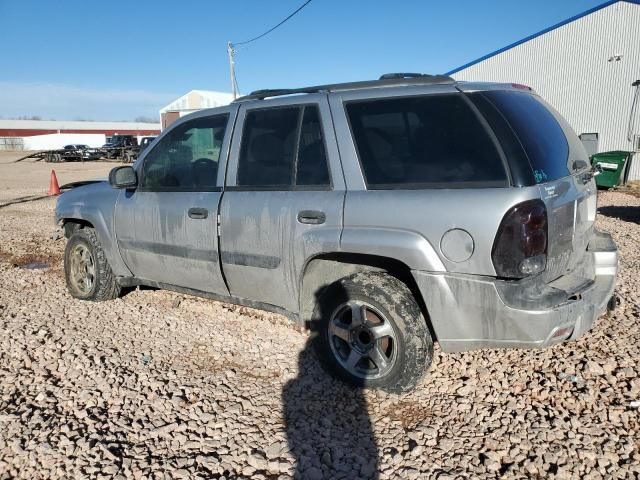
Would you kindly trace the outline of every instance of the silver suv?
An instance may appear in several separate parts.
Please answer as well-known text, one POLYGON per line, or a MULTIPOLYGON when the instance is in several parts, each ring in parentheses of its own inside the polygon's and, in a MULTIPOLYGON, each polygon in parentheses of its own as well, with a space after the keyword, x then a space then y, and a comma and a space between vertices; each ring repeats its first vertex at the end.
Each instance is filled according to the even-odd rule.
POLYGON ((395 74, 371 81, 288 90, 261 90, 223 107, 201 111, 180 119, 152 143, 132 166, 115 167, 106 181, 74 188, 59 198, 55 216, 66 232, 65 273, 70 294, 84 300, 116 299, 123 287, 147 285, 282 313, 309 327, 321 362, 331 372, 349 382, 398 392, 411 389, 431 364, 434 340, 447 352, 500 347, 545 347, 581 336, 606 309, 613 294, 617 269, 617 248, 609 235, 595 230, 596 188, 586 152, 566 121, 528 87, 514 84, 462 83, 443 76, 395 74))

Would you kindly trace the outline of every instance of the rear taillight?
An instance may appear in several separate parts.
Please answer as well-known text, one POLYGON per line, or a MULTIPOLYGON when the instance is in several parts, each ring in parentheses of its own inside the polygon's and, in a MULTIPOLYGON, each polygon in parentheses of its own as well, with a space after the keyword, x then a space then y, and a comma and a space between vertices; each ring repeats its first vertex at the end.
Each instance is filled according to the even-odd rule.
POLYGON ((541 272, 545 269, 547 256, 547 214, 545 204, 540 200, 531 200, 519 204, 511 208, 504 216, 495 239, 492 251, 492 259, 497 275, 504 278, 521 278, 541 272))

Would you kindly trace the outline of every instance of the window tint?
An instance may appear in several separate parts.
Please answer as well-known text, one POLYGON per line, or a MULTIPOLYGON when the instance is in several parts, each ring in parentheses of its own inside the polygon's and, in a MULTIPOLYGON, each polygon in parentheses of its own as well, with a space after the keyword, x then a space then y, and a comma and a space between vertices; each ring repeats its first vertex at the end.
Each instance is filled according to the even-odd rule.
POLYGON ((267 109, 248 112, 245 121, 237 178, 237 184, 243 186, 272 186, 277 185, 288 186, 292 184, 293 175, 294 153, 300 108, 287 108, 267 109))
POLYGON ((500 145, 509 165, 513 186, 528 186, 535 185, 535 181, 531 167, 527 156, 521 143, 512 128, 497 108, 485 97, 479 92, 468 95, 490 126, 500 145))
POLYGON ((382 188, 403 185, 450 185, 460 183, 469 185, 478 184, 494 186, 507 185, 507 178, 500 155, 490 137, 471 108, 461 95, 451 94, 377 100, 349 103, 346 107, 364 174, 369 188, 382 188))
POLYGON ((325 186, 330 184, 324 140, 322 130, 318 108, 314 106, 305 106, 304 111, 299 144, 299 150, 297 164, 296 184, 301 185, 308 186, 312 185, 325 186))
POLYGON ((481 94, 487 98, 500 110, 515 132, 523 146, 528 157, 536 183, 543 183, 570 175, 567 165, 569 152, 569 148, 564 131, 550 110, 536 96, 526 93, 506 91, 489 91, 481 94))
POLYGON ((144 161, 141 187, 154 190, 168 190, 205 191, 216 187, 219 157, 228 119, 227 114, 218 116, 196 119, 180 125, 165 135, 147 156, 144 161))
POLYGON ((314 186, 330 184, 325 149, 318 108, 313 106, 254 110, 247 113, 245 121, 238 169, 237 186, 275 186, 290 187, 294 185, 314 186))

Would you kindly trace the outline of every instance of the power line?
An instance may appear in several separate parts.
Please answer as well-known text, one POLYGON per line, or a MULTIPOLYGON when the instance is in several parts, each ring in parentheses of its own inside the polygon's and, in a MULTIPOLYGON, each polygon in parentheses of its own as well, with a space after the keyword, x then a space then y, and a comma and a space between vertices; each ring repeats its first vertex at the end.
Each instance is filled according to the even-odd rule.
POLYGON ((270 29, 258 36, 242 42, 235 43, 227 42, 227 50, 229 62, 232 91, 233 98, 236 98, 239 91, 237 79, 235 71, 235 54, 237 50, 236 47, 242 45, 246 45, 259 39, 267 35, 285 23, 299 12, 313 0, 308 0, 299 7, 279 23, 270 29))
POLYGON ((255 41, 265 36, 273 31, 282 25, 290 19, 300 11, 313 0, 308 0, 298 8, 283 20, 279 23, 270 29, 258 36, 248 40, 241 42, 234 43, 231 45, 236 46, 245 45, 255 41))

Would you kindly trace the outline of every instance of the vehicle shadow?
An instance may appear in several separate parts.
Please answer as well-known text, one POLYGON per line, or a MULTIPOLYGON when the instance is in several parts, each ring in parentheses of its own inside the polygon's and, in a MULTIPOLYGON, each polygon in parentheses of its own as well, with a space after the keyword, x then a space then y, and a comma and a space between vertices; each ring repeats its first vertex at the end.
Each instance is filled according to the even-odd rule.
POLYGON ((624 221, 629 222, 640 223, 640 207, 636 206, 603 206, 598 209, 598 213, 608 217, 617 218, 624 221))
MULTIPOLYGON (((314 339, 318 333, 318 321, 313 321, 308 324, 312 333, 298 359, 299 375, 284 386, 282 397, 288 446, 295 459, 295 469, 294 478, 308 480, 333 479, 378 479, 378 450, 364 394, 361 388, 350 386, 330 377, 321 367, 314 351, 314 339)), ((322 311, 321 318, 327 318, 331 313, 322 311)))

